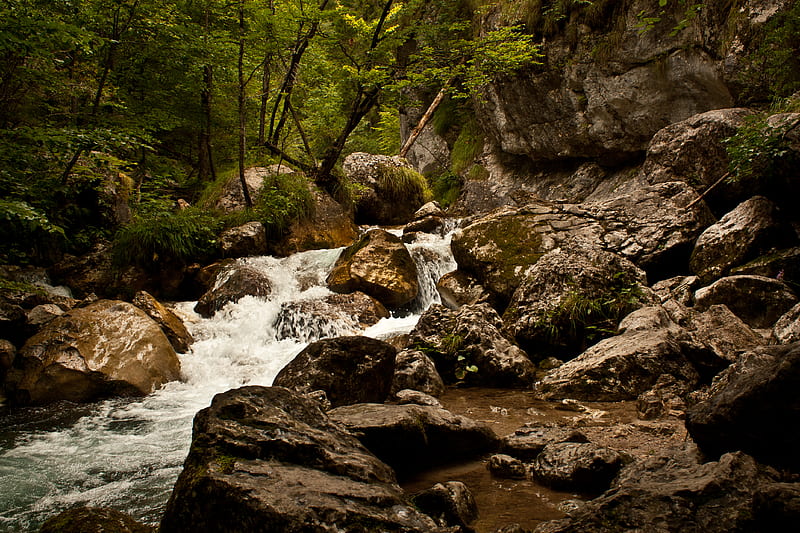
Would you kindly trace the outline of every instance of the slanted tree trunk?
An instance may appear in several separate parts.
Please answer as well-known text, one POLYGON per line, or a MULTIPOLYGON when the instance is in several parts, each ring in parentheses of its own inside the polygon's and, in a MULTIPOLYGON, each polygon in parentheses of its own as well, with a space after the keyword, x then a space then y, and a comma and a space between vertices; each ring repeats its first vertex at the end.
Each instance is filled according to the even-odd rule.
POLYGON ((424 128, 429 122, 436 110, 442 102, 450 83, 448 82, 438 93, 421 118, 418 124, 413 130, 401 149, 399 155, 399 156, 404 158, 419 136, 424 128))

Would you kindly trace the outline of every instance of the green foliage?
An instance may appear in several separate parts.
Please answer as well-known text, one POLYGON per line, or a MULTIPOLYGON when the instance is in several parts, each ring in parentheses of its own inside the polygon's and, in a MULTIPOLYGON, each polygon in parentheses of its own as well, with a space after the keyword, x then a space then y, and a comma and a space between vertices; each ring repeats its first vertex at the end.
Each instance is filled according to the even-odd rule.
POLYGON ((45 215, 24 201, 0 199, 0 233, 4 236, 0 244, 0 258, 5 262, 26 262, 37 257, 37 245, 41 243, 60 247, 64 245, 65 235, 63 228, 52 223, 45 215))
POLYGON ((445 209, 453 204, 458 198, 460 194, 462 185, 462 180, 460 176, 450 171, 446 170, 429 178, 434 199, 438 201, 445 209))
POLYGON ((682 16, 671 29, 670 35, 674 36, 687 28, 702 10, 705 6, 701 3, 689 2, 686 0, 658 0, 658 11, 641 10, 637 15, 639 22, 638 27, 641 33, 650 31, 665 18, 669 10, 679 7, 683 9, 682 16))
POLYGON ((777 121, 770 123, 769 118, 773 114, 783 112, 800 111, 800 99, 790 99, 772 108, 770 112, 761 113, 747 118, 744 123, 733 136, 724 141, 729 159, 730 180, 734 182, 753 178, 764 180, 770 180, 795 171, 799 163, 797 153, 791 146, 787 136, 789 131, 800 127, 800 119, 777 121))
POLYGON ((263 185, 257 194, 253 210, 257 220, 264 224, 268 237, 277 237, 283 234, 294 221, 312 215, 314 208, 314 199, 302 174, 293 173, 291 174, 281 174, 265 178, 263 185))
POLYGON ((471 166, 482 151, 484 146, 484 136, 474 119, 465 122, 451 150, 451 168, 454 173, 459 174, 471 166))
POLYGON ((113 258, 115 266, 119 267, 134 264, 144 267, 153 267, 162 261, 185 261, 201 258, 213 253, 216 243, 216 237, 222 222, 210 213, 196 208, 189 208, 184 210, 158 213, 145 216, 138 216, 128 225, 120 229, 114 237, 113 258))
POLYGON ((420 199, 423 201, 429 201, 433 196, 424 177, 416 171, 408 167, 386 165, 381 167, 377 185, 377 189, 379 190, 382 197, 400 202, 410 199, 420 199))

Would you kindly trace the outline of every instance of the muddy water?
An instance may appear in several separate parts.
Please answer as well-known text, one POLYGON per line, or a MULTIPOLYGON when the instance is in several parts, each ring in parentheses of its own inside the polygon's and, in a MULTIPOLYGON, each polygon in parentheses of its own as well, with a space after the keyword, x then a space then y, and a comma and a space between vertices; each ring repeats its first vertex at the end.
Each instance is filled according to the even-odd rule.
MULTIPOLYGON (((448 410, 486 423, 501 437, 511 434, 525 424, 548 426, 554 425, 574 428, 581 431, 593 442, 626 452, 633 456, 647 455, 666 446, 679 444, 686 437, 682 422, 676 419, 656 422, 637 421, 635 407, 632 402, 604 403, 584 402, 580 404, 542 401, 534 398, 531 391, 499 389, 464 388, 449 390, 439 399, 448 410)), ((479 518, 472 526, 479 533, 491 533, 514 522, 531 531, 541 522, 565 517, 558 505, 566 500, 591 498, 595 495, 554 491, 531 480, 514 480, 495 478, 488 473, 485 459, 469 463, 450 466, 427 472, 403 482, 403 487, 409 494, 429 488, 437 482, 460 481, 467 485, 475 498, 480 513, 479 518)))

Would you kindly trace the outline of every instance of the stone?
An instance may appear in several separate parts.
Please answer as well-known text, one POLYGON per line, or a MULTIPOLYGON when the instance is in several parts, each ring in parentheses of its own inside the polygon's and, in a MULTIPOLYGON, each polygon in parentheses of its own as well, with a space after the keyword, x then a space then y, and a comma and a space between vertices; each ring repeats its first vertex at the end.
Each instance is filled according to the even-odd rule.
POLYGON ((792 248, 778 250, 759 257, 743 265, 735 267, 731 269, 731 275, 755 275, 778 279, 787 283, 794 284, 800 284, 800 247, 794 247, 792 248))
POLYGON ((800 303, 793 307, 776 322, 772 332, 772 338, 777 342, 783 344, 787 344, 800 341, 800 303))
POLYGON ((443 228, 444 222, 443 218, 438 216, 428 216, 423 218, 414 220, 405 225, 403 229, 403 235, 414 233, 431 233, 433 234, 440 233, 443 228))
POLYGON ((500 447, 500 452, 527 462, 533 461, 548 444, 567 442, 588 442, 587 438, 582 434, 564 427, 556 427, 528 424, 518 429, 514 433, 503 438, 500 447))
POLYGON ((786 284, 778 280, 758 276, 744 275, 738 275, 721 278, 709 286, 699 289, 695 294, 695 309, 703 311, 716 304, 724 304, 737 316, 752 328, 771 328, 779 318, 793 307, 798 301, 797 297, 786 284))
POLYGON ((144 312, 158 324, 171 343, 176 352, 181 353, 187 353, 194 340, 180 318, 151 295, 145 291, 140 291, 134 298, 132 303, 144 312))
MULTIPOLYGON (((215 204, 215 208, 225 213, 229 213, 244 210, 246 206, 239 175, 235 174, 229 178, 223 187, 215 204)), ((259 193, 263 185, 266 178, 273 177, 284 174, 291 174, 295 171, 284 165, 272 165, 268 167, 252 167, 245 169, 244 175, 248 188, 251 197, 254 202, 258 199, 259 193)))
POLYGON ((443 305, 451 309, 457 309, 463 305, 468 305, 492 300, 488 291, 478 283, 476 279, 460 270, 456 270, 445 274, 439 279, 436 285, 436 289, 439 294, 443 305))
POLYGON ((249 386, 216 395, 210 406, 196 414, 191 448, 166 508, 160 530, 175 533, 205 531, 261 531, 267 533, 334 530, 362 533, 373 531, 425 533, 438 531, 432 520, 415 509, 405 498, 391 469, 375 457, 351 434, 329 419, 314 401, 283 388, 249 386))
POLYGON ((64 314, 64 312, 57 304, 42 304, 35 307, 26 313, 26 321, 27 325, 35 327, 40 327, 56 317, 64 314))
POLYGON ((355 334, 391 315, 382 304, 372 297, 358 291, 348 294, 332 294, 320 299, 291 301, 283 303, 274 326, 277 340, 292 338, 302 342, 313 342, 325 337, 336 336, 349 329, 351 334, 355 334))
POLYGON ((703 312, 699 313, 695 312, 691 314, 686 326, 687 330, 698 340, 711 350, 722 360, 732 364, 741 352, 751 350, 764 343, 765 339, 753 330, 724 305, 718 304, 711 306, 703 312))
MULTIPOLYGON (((727 108, 707 111, 669 125, 658 131, 649 142, 646 156, 641 172, 647 182, 656 183, 675 181, 684 181, 698 188, 698 194, 703 192, 724 176, 729 164, 729 159, 724 141, 735 134, 737 130, 754 111, 743 108, 727 108)), ((738 183, 723 181, 710 190, 704 201, 710 205, 715 212, 725 213, 734 205, 746 199, 741 196, 752 190, 752 184, 738 183)))
POLYGON ((740 452, 725 454, 716 462, 699 464, 689 452, 660 453, 654 457, 643 459, 632 463, 621 470, 610 490, 570 514, 568 518, 541 524, 536 533, 610 533, 634 530, 660 532, 687 531, 705 531, 711 533, 726 533, 732 531, 773 531, 762 527, 766 522, 754 522, 754 499, 764 486, 774 482, 770 471, 757 463, 753 458, 740 452))
POLYGON ((352 207, 339 203, 325 191, 310 185, 309 188, 314 200, 314 206, 313 213, 291 223, 286 234, 276 241, 270 243, 271 252, 279 256, 287 256, 298 252, 315 249, 330 249, 351 245, 358 237, 358 230, 353 221, 353 211, 352 207))
POLYGON ((252 256, 267 255, 267 242, 266 233, 263 223, 256 221, 252 221, 240 226, 228 229, 222 232, 218 238, 218 244, 221 255, 226 258, 234 258, 252 256))
POLYGON ((488 425, 437 407, 413 405, 356 404, 335 408, 328 413, 331 419, 342 424, 358 438, 375 455, 393 468, 401 477, 437 466, 475 458, 497 448, 498 438, 488 425))
POLYGON ((457 481, 449 481, 444 483, 437 483, 429 489, 417 493, 412 496, 412 500, 415 506, 421 511, 434 519, 440 527, 453 527, 466 528, 478 518, 478 508, 474 498, 468 487, 464 483, 457 481))
POLYGON ((779 531, 789 524, 795 524, 800 518, 800 483, 787 483, 768 483, 759 487, 754 497, 755 521, 762 527, 762 531, 779 531))
POLYGON ((101 300, 84 307, 75 309, 50 321, 37 334, 30 338, 19 352, 17 366, 11 385, 13 392, 9 397, 16 403, 40 405, 60 400, 87 402, 115 395, 145 395, 180 377, 180 362, 169 341, 156 323, 141 310, 126 302, 101 300))
POLYGON ((800 472, 800 460, 795 447, 800 438, 800 428, 794 421, 800 408, 800 399, 796 393, 800 384, 800 343, 760 348, 739 364, 733 365, 720 376, 712 385, 706 400, 697 404, 687 412, 686 427, 692 438, 707 456, 715 458, 726 452, 741 450, 751 455, 763 463, 800 472))
POLYGON ((333 291, 338 293, 363 292, 373 297, 389 308, 397 308, 410 303, 419 293, 419 283, 415 264, 408 250, 399 238, 383 230, 373 229, 364 234, 359 241, 343 251, 333 268, 327 279, 328 287, 333 291))
POLYGON ((402 405, 412 404, 426 406, 439 407, 439 408, 443 407, 440 401, 436 397, 416 390, 408 389, 403 389, 394 393, 394 398, 397 404, 402 405))
POLYGON ((724 216, 720 221, 706 229, 698 239, 690 259, 690 268, 706 284, 729 274, 733 267, 739 266, 773 248, 779 248, 791 242, 792 236, 780 219, 775 204, 763 196, 755 196, 739 205, 724 216))
POLYGON ((613 334, 620 319, 635 309, 652 301, 648 293, 645 273, 628 260, 616 254, 593 248, 557 248, 541 257, 531 269, 515 292, 502 319, 507 331, 530 352, 537 350, 548 352, 555 350, 573 355, 580 352, 593 342, 613 334))
POLYGON ((436 217, 442 218, 446 216, 445 212, 437 201, 432 201, 426 203, 415 212, 413 216, 413 220, 419 220, 424 219, 431 216, 436 217))
POLYGON ((700 381, 700 375, 690 359, 704 360, 708 358, 705 347, 697 346, 683 330, 672 328, 655 330, 633 331, 601 341, 570 361, 546 374, 536 385, 536 390, 543 398, 552 399, 571 398, 590 401, 613 401, 634 400, 653 386, 661 374, 669 374, 693 387, 700 381))
POLYGON ((425 393, 435 397, 440 396, 445 392, 445 385, 435 366, 434 362, 422 351, 410 349, 404 349, 397 354, 391 388, 392 393, 397 394, 401 391, 409 389, 425 393))
POLYGON ((526 353, 501 333, 502 322, 497 312, 487 304, 464 305, 455 312, 440 305, 433 305, 423 313, 411 334, 410 346, 423 351, 434 361, 438 373, 446 383, 463 382, 488 386, 513 387, 528 387, 535 381, 536 369, 526 353))
POLYGON ((325 339, 312 343, 304 349, 278 373, 273 382, 274 386, 280 386, 304 393, 320 390, 324 391, 333 407, 366 402, 383 402, 389 395, 397 352, 395 348, 380 340, 359 336, 325 339))
POLYGON ((527 476, 527 469, 522 461, 509 455, 501 454, 495 454, 490 457, 487 463, 487 468, 492 475, 499 478, 518 479, 525 479, 527 476))
POLYGON ((217 272, 212 289, 203 294, 193 309, 202 316, 207 318, 212 316, 230 302, 237 302, 245 296, 252 296, 265 298, 272 293, 271 283, 267 275, 245 262, 238 261, 226 264, 217 272))
POLYGON ((0 391, 2 391, 2 384, 8 370, 12 368, 16 357, 17 349, 11 342, 5 339, 0 339, 0 391))
POLYGON ((75 507, 62 512, 46 521, 42 526, 38 533, 156 533, 156 528, 139 523, 130 516, 117 510, 106 508, 75 507))
POLYGON ((583 492, 598 493, 606 490, 623 465, 623 457, 617 452, 590 442, 583 443, 565 442, 546 445, 534 461, 531 470, 536 480, 548 486, 564 490, 574 490, 583 492))
POLYGON ((404 224, 411 220, 417 210, 425 204, 425 192, 419 185, 411 183, 410 180, 398 180, 397 172, 415 172, 407 161, 395 156, 376 155, 359 152, 354 152, 345 157, 341 167, 350 182, 360 185, 354 197, 356 222, 360 224, 370 224, 391 225, 404 224))
POLYGON ((651 288, 662 303, 673 300, 685 306, 691 306, 694 302, 694 292, 701 287, 699 278, 696 276, 677 276, 675 277, 660 281, 652 285, 651 288))

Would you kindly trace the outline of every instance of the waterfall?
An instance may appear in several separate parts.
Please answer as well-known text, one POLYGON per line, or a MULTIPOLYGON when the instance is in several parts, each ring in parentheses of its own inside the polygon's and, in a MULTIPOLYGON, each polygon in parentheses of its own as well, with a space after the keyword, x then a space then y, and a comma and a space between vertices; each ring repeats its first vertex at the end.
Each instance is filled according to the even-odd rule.
POLYGON ((60 404, 43 408, 19 408, 0 415, 0 531, 18 532, 36 530, 46 518, 75 505, 111 507, 131 514, 137 520, 156 525, 187 455, 191 437, 192 421, 196 412, 209 405, 214 394, 248 384, 270 385, 277 373, 309 343, 324 337, 361 334, 381 339, 412 330, 423 310, 439 300, 435 288, 436 279, 456 267, 449 250, 449 237, 424 236, 409 246, 420 276, 420 293, 408 314, 384 319, 364 331, 353 317, 334 312, 306 314, 302 302, 318 303, 332 294, 325 285, 325 279, 342 249, 303 252, 287 258, 262 257, 239 260, 267 274, 273 290, 268 300, 248 296, 226 306, 207 320, 193 312, 194 302, 177 303, 176 310, 196 339, 189 353, 181 355, 182 378, 143 398, 109 400, 88 405, 60 404))

